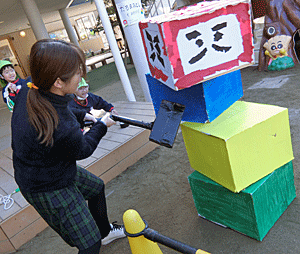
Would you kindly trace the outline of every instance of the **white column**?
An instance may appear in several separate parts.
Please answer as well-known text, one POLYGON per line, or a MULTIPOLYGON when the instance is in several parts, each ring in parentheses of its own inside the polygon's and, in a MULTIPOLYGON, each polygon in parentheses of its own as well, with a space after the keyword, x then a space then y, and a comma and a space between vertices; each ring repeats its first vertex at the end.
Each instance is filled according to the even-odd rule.
MULTIPOLYGON (((140 20, 136 20, 133 24, 128 22, 128 26, 123 26, 123 28, 128 45, 134 64, 145 98, 147 102, 152 102, 151 96, 149 90, 148 85, 145 74, 151 73, 150 72, 145 52, 140 31, 138 24, 138 22, 145 17, 140 14, 140 20)), ((126 5, 127 0, 115 0, 119 15, 122 20, 123 16, 118 7, 118 4, 126 5)))
POLYGON ((103 25, 105 32, 113 55, 118 72, 125 91, 127 97, 129 101, 136 101, 127 73, 125 66, 118 47, 110 21, 107 13, 106 10, 103 0, 95 0, 96 7, 103 25))
POLYGON ((146 101, 151 102, 152 102, 151 96, 149 90, 148 84, 146 78, 146 74, 150 73, 149 67, 146 56, 142 40, 140 31, 138 25, 138 23, 136 23, 132 25, 129 25, 123 28, 128 45, 134 64, 137 73, 146 101))
POLYGON ((21 0, 21 3, 28 19, 35 36, 37 40, 45 39, 49 39, 50 38, 45 26, 45 25, 40 14, 40 13, 34 0, 21 0))
POLYGON ((75 33, 70 20, 67 14, 66 8, 62 8, 64 9, 60 9, 59 12, 63 22, 65 28, 67 32, 69 38, 72 43, 78 46, 79 46, 79 43, 77 38, 76 33, 75 33))

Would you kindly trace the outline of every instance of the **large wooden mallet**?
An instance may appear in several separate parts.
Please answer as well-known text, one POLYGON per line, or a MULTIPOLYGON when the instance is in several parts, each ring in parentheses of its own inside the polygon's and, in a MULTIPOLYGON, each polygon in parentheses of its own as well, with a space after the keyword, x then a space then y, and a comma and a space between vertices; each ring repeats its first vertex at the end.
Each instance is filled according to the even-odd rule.
POLYGON ((176 137, 181 120, 184 112, 185 106, 181 104, 172 102, 166 100, 162 100, 156 118, 153 122, 145 122, 137 120, 116 115, 111 115, 111 117, 114 121, 118 121, 127 124, 139 127, 146 129, 151 130, 151 133, 149 137, 149 140, 165 147, 172 148, 176 137))

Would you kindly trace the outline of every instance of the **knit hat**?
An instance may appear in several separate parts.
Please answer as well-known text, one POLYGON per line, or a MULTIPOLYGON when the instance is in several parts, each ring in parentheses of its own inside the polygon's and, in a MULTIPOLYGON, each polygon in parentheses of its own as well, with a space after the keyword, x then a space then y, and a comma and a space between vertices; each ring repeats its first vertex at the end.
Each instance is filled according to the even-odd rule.
POLYGON ((13 65, 10 61, 4 60, 0 60, 0 69, 1 69, 5 66, 9 65, 13 65))
POLYGON ((89 86, 86 82, 84 78, 82 78, 81 82, 79 84, 78 89, 81 87, 85 86, 89 86))

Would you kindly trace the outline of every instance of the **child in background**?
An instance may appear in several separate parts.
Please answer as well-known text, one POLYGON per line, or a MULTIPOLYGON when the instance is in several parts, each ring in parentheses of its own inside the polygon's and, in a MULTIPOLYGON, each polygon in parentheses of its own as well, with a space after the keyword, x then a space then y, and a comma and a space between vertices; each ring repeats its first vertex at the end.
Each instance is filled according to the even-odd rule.
POLYGON ((16 100, 12 117, 12 137, 13 163, 16 181, 23 196, 37 211, 42 217, 63 239, 66 243, 79 249, 79 254, 99 254, 100 247, 116 239, 125 237, 124 227, 115 223, 109 223, 107 212, 104 184, 102 180, 83 168, 77 167, 76 160, 84 159, 92 155, 101 139, 107 133, 107 128, 115 124, 108 113, 94 124, 84 136, 79 123, 89 119, 83 110, 71 111, 68 105, 72 99, 71 95, 75 92, 82 77, 86 75, 85 57, 83 51, 77 46, 58 40, 47 39, 38 41, 32 46, 30 56, 30 69, 33 83, 27 83, 28 87, 22 88, 16 100))
POLYGON ((81 81, 79 84, 78 88, 75 93, 75 97, 70 101, 69 105, 71 108, 75 108, 79 109, 84 110, 88 113, 92 114, 96 117, 101 117, 101 113, 98 113, 94 111, 96 110, 103 110, 107 112, 110 112, 114 114, 118 114, 116 110, 114 110, 114 106, 110 103, 107 102, 99 96, 92 93, 89 93, 89 86, 86 82, 84 78, 83 77, 81 81))
POLYGON ((17 94, 18 94, 21 88, 21 87, 26 85, 27 81, 30 81, 30 78, 26 81, 17 77, 17 74, 14 69, 12 63, 6 60, 0 60, 0 77, 5 84, 6 84, 4 88, 2 90, 2 94, 4 102, 6 103, 10 111, 12 112, 17 94))
MULTIPOLYGON (((110 103, 106 102, 103 98, 99 96, 89 92, 89 86, 83 77, 81 81, 79 84, 78 88, 74 94, 76 96, 70 101, 69 105, 72 110, 76 109, 79 110, 84 110, 88 113, 92 115, 96 118, 101 118, 106 112, 110 112, 115 115, 118 115, 118 113, 114 108, 114 106, 110 103)), ((120 122, 119 124, 121 128, 125 128, 129 126, 130 125, 120 122)), ((89 130, 88 126, 87 128, 86 126, 85 131, 85 132, 89 130)))

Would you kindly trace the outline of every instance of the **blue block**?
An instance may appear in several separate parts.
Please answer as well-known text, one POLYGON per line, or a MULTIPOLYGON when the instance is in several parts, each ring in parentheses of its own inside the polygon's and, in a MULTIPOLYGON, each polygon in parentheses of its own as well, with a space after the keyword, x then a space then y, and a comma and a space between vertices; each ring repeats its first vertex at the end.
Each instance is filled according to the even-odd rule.
POLYGON ((243 90, 240 69, 198 84, 191 87, 176 91, 168 87, 148 74, 146 76, 156 115, 163 99, 182 104, 186 106, 182 121, 195 122, 202 123, 211 122, 215 119, 234 103, 243 96, 243 90))

